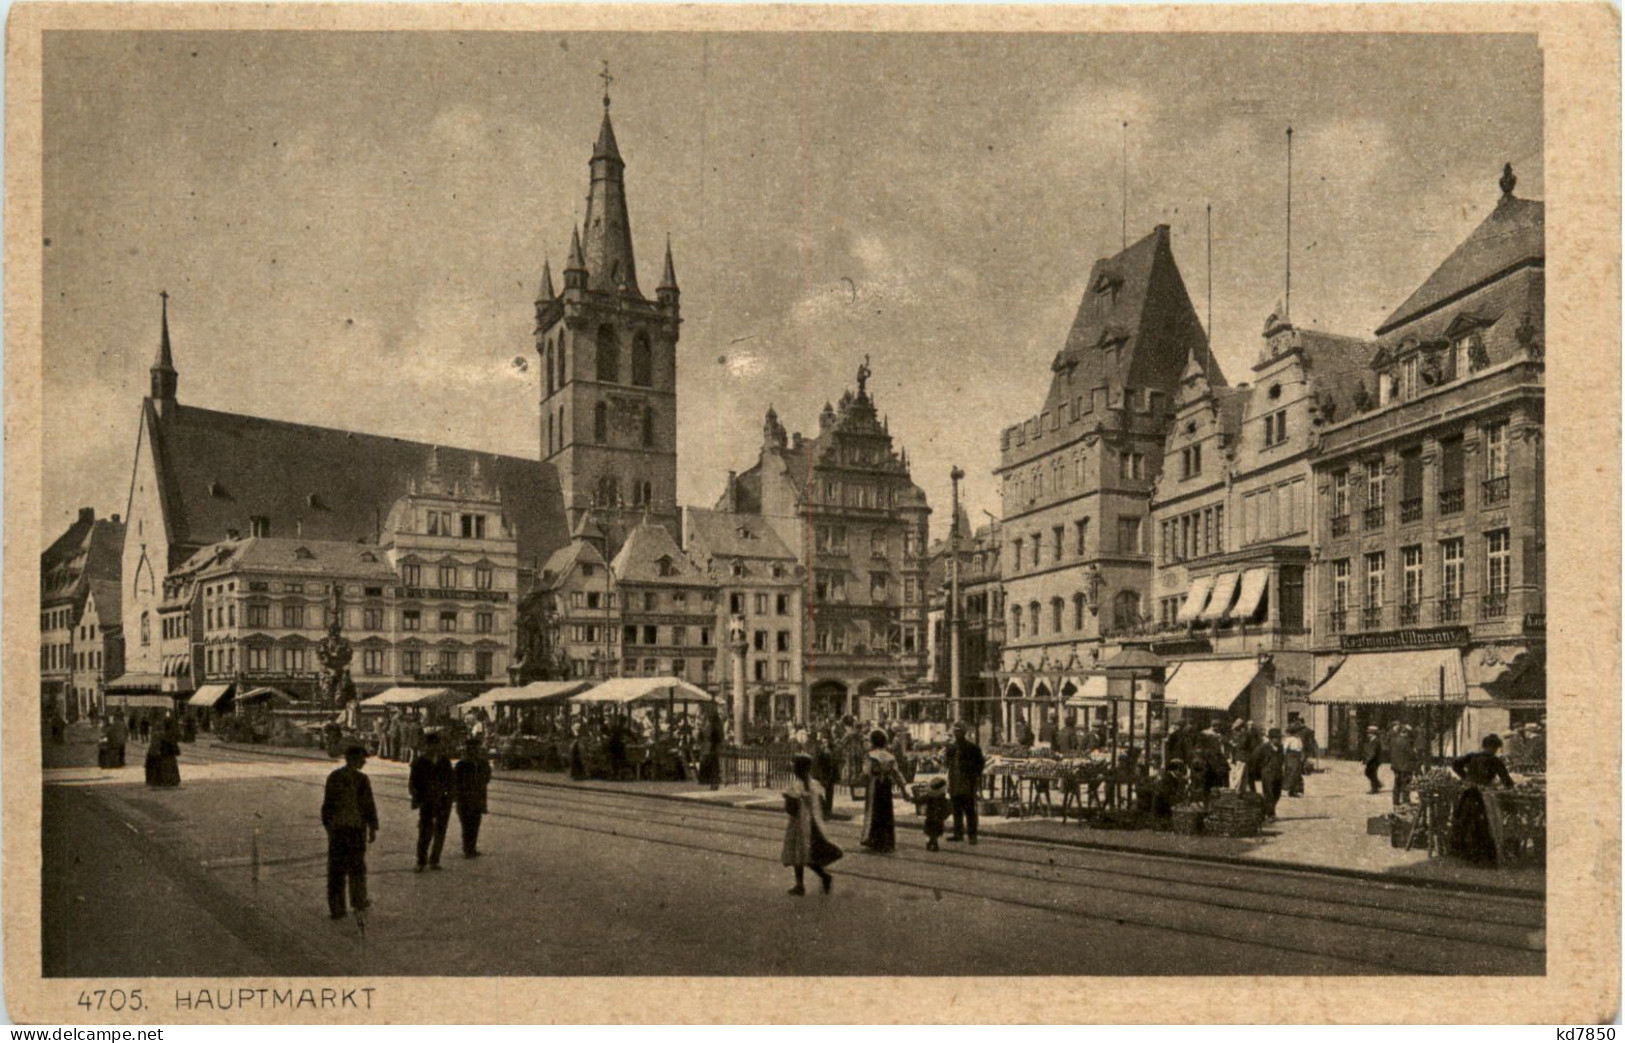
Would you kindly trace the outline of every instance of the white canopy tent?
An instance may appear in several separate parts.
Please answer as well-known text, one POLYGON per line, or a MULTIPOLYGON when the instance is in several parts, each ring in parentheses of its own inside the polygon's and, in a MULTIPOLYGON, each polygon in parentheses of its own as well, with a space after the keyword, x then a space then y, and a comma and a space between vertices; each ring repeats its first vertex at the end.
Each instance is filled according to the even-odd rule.
POLYGON ((538 681, 525 686, 495 688, 484 693, 460 707, 464 711, 476 709, 493 710, 500 706, 525 705, 563 701, 588 689, 590 685, 584 681, 538 681))
POLYGON ((675 677, 647 677, 643 678, 613 678, 568 699, 571 704, 601 704, 627 706, 638 704, 686 703, 711 704, 721 702, 719 698, 694 685, 675 677))
POLYGON ((1260 669, 1257 658, 1249 657, 1229 660, 1192 660, 1180 662, 1165 683, 1164 696, 1166 701, 1184 708, 1226 711, 1250 685, 1260 669))
POLYGON ((360 706, 365 709, 372 709, 394 707, 415 707, 452 704, 461 700, 462 694, 447 688, 393 687, 361 701, 360 706))
POLYGON ((234 685, 228 684, 211 684, 200 687, 187 701, 187 705, 197 707, 212 708, 225 699, 234 685))

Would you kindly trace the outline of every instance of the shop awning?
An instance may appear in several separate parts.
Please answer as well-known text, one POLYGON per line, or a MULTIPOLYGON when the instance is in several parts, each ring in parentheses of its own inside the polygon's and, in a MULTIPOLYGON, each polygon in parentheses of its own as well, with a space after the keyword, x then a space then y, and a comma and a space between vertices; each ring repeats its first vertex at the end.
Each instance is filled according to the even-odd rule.
POLYGON ((106 705, 109 709, 135 709, 139 708, 172 709, 176 701, 168 695, 151 693, 143 694, 107 694, 106 705))
POLYGON ((1073 680, 1075 683, 1082 681, 1077 691, 1067 698, 1065 705, 1071 707, 1100 704, 1107 701, 1108 689, 1107 679, 1101 675, 1093 675, 1073 680))
POLYGON ((1164 684, 1164 699, 1180 708, 1226 711, 1252 682, 1259 669, 1257 659, 1249 657, 1244 659, 1216 660, 1192 660, 1181 662, 1164 684))
POLYGON ((1222 619, 1229 609, 1236 590, 1239 574, 1234 572, 1227 572, 1216 575, 1212 593, 1207 605, 1199 618, 1210 621, 1222 619))
POLYGON ((570 698, 570 702, 580 704, 604 704, 629 705, 642 702, 663 703, 669 700, 680 703, 714 703, 720 700, 701 688, 675 677, 648 677, 644 678, 613 678, 570 698))
POLYGON ((445 688, 405 687, 393 687, 362 701, 359 705, 363 707, 420 706, 457 703, 461 699, 461 694, 445 688))
POLYGON ((1185 601, 1180 608, 1177 618, 1178 622, 1185 623, 1192 622, 1199 618, 1208 601, 1214 580, 1214 576, 1201 576, 1192 581, 1185 601))
POLYGON ((1466 694, 1460 651, 1452 648, 1350 654, 1329 677, 1310 693, 1308 702, 1328 704, 1439 702, 1441 670, 1443 678, 1444 700, 1453 703, 1465 702, 1466 694))
POLYGON ((189 706, 210 708, 214 706, 227 696, 233 686, 229 684, 212 684, 201 686, 187 701, 189 706))
POLYGON ((182 653, 164 657, 162 667, 163 676, 170 677, 178 677, 190 673, 190 655, 182 653))
MULTIPOLYGON (((136 692, 147 691, 156 693, 160 689, 162 682, 162 677, 155 673, 126 673, 108 682, 106 688, 108 692, 136 692)), ((166 702, 174 702, 165 696, 166 702)))
POLYGON ((534 704, 561 701, 586 690, 590 685, 584 681, 538 681, 525 686, 496 688, 483 693, 460 708, 465 709, 490 709, 503 705, 534 704))
POLYGON ((268 687, 258 687, 248 691, 237 697, 237 703, 243 704, 265 700, 278 703, 290 704, 299 701, 279 689, 268 687))
POLYGON ((1230 616, 1239 620, 1249 619, 1258 609, 1267 586, 1268 578, 1268 570, 1264 568, 1254 568, 1245 570, 1241 577, 1240 594, 1230 616))

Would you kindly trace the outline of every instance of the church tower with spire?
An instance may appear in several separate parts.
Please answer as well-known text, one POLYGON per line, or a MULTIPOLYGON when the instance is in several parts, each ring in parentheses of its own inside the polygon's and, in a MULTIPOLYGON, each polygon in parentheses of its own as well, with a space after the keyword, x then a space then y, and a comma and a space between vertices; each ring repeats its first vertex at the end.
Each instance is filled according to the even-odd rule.
POLYGON ((646 517, 666 525, 676 539, 680 529, 676 501, 676 352, 680 322, 680 296, 668 238, 661 281, 651 301, 640 290, 625 190, 624 167, 610 116, 609 77, 606 67, 603 118, 590 161, 590 183, 584 225, 572 231, 561 291, 555 291, 550 264, 545 263, 536 310, 536 337, 541 366, 541 457, 557 469, 572 531, 587 514, 605 532, 612 556, 625 534, 646 517))

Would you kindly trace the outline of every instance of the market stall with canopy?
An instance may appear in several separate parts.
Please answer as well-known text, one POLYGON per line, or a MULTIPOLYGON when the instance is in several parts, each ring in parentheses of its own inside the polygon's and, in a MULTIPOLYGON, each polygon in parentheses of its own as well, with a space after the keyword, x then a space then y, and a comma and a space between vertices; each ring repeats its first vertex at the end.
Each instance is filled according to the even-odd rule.
POLYGON ((1350 736, 1349 744, 1356 746, 1365 726, 1374 724, 1383 730, 1392 719, 1404 719, 1420 728, 1441 757, 1448 737, 1454 749, 1462 748, 1462 738, 1458 733, 1464 718, 1461 712, 1468 699, 1460 651, 1454 647, 1349 653, 1308 696, 1309 703, 1331 705, 1344 713, 1338 733, 1350 736))
POLYGON ((494 711, 507 707, 560 703, 588 689, 590 685, 587 681, 573 680, 569 681, 539 681, 518 687, 503 687, 490 690, 463 704, 460 709, 465 712, 477 709, 494 711))
POLYGON ((393 687, 361 701, 359 705, 363 711, 385 710, 392 707, 411 708, 422 708, 451 706, 470 698, 469 694, 446 688, 412 687, 393 687))
POLYGON ((1175 663, 1164 684, 1164 701, 1177 705, 1184 711, 1203 711, 1207 716, 1228 715, 1237 699, 1247 692, 1261 668, 1255 655, 1236 659, 1188 660, 1175 663))

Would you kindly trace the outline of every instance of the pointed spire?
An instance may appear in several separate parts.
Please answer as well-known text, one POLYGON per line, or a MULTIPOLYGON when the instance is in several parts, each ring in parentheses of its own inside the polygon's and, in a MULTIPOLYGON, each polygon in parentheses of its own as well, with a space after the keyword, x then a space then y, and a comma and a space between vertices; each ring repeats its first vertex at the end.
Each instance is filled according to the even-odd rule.
POLYGON ((544 267, 539 294, 539 300, 554 300, 556 296, 549 260, 544 257, 544 267))
POLYGON ((572 237, 567 270, 585 270, 585 262, 578 228, 572 227, 572 237))
POLYGON ((606 64, 602 77, 605 81, 605 111, 590 163, 591 177, 583 235, 583 247, 588 275, 587 288, 601 292, 626 293, 640 297, 623 177, 624 164, 618 149, 608 108, 608 86, 611 81, 606 64))
POLYGON ((150 370, 151 384, 151 398, 159 402, 171 402, 175 399, 178 381, 177 373, 173 364, 171 341, 167 317, 167 291, 161 291, 161 333, 160 342, 155 360, 150 370))
POLYGON ((606 107, 592 156, 592 160, 608 159, 620 164, 624 162, 619 154, 618 147, 609 113, 606 107))
POLYGON ((675 275, 670 236, 667 235, 663 274, 659 289, 678 289, 678 283, 675 275))

